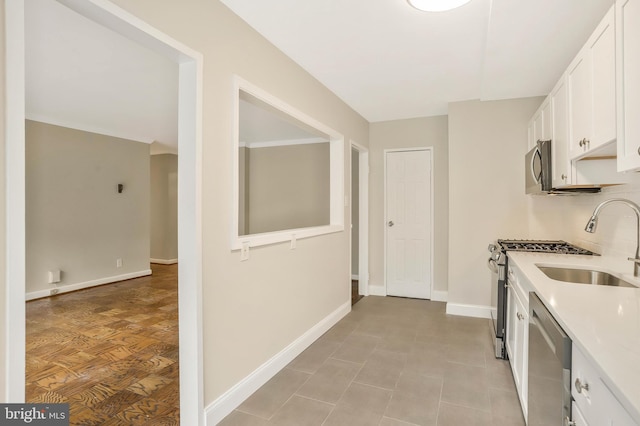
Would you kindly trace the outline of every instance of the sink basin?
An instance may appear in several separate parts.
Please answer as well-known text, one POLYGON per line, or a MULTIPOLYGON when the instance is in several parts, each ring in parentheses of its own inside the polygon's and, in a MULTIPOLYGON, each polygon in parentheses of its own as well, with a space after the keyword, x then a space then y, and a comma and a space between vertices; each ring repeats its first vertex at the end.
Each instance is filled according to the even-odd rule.
POLYGON ((537 266, 541 271, 550 278, 556 280, 565 282, 587 284, 628 287, 636 288, 636 286, 611 274, 604 272, 595 270, 542 266, 537 266))

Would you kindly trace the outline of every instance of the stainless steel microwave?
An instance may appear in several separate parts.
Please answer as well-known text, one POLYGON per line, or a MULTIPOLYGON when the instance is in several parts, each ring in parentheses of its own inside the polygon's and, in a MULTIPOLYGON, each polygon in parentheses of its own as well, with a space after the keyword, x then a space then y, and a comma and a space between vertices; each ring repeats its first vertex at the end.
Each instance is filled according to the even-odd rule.
POLYGON ((551 140, 538 140, 535 147, 528 152, 525 157, 525 190, 526 194, 548 194, 552 189, 552 159, 551 140))

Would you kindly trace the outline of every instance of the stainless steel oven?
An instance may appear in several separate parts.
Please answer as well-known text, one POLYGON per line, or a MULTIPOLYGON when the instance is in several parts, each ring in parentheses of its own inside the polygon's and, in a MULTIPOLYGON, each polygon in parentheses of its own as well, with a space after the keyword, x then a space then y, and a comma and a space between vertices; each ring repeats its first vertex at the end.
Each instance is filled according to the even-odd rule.
POLYGON ((560 326, 534 292, 529 294, 529 339, 528 362, 528 426, 540 426, 567 425, 571 424, 571 373, 572 343, 569 337, 560 326))
POLYGON ((504 346, 504 341, 506 334, 506 318, 507 306, 506 281, 508 266, 508 251, 516 251, 584 255, 596 255, 594 253, 561 240, 513 240, 499 239, 488 247, 490 254, 488 261, 488 267, 492 272, 491 295, 491 314, 494 334, 495 354, 496 358, 506 359, 507 355, 504 346))

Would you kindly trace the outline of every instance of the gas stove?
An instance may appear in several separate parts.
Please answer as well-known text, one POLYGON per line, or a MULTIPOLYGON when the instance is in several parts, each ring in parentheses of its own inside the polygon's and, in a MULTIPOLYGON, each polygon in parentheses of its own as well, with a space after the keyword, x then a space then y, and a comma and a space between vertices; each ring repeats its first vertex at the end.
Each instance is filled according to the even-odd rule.
POLYGON ((529 252, 552 253, 563 254, 586 255, 598 255, 595 253, 590 251, 576 246, 561 240, 507 240, 499 239, 497 242, 502 251, 522 251, 529 252))

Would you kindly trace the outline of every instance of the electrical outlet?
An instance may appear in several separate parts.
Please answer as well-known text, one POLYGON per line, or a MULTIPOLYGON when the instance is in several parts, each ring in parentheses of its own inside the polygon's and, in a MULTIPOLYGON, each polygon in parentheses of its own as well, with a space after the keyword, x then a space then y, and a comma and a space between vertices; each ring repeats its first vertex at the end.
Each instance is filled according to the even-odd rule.
POLYGON ((242 245, 241 249, 240 258, 241 261, 245 261, 249 259, 249 244, 248 242, 244 242, 242 245))
POLYGON ((116 261, 116 267, 118 268, 122 267, 123 264, 122 259, 123 258, 117 258, 116 261))

